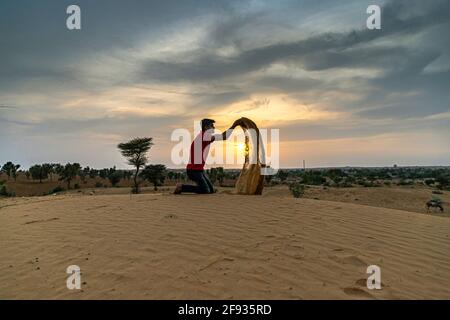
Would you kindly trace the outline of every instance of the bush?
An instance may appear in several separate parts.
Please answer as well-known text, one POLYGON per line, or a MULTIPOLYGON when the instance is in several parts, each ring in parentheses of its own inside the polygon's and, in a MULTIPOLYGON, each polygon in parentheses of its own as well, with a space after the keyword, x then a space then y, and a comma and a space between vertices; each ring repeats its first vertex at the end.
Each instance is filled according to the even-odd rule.
POLYGON ((5 185, 0 185, 0 196, 9 196, 9 193, 8 193, 5 185))
POLYGON ((16 197, 15 192, 8 192, 7 189, 5 185, 1 185, 0 188, 0 196, 11 197, 16 197))
POLYGON ((304 195, 305 187, 303 184, 297 183, 292 183, 289 187, 289 189, 294 197, 297 198, 299 198, 303 196, 304 195))
POLYGON ((120 171, 116 171, 115 167, 111 169, 110 170, 108 175, 108 179, 113 187, 115 187, 120 181, 123 175, 120 171))
POLYGON ((80 189, 80 185, 78 183, 74 185, 74 189, 80 189))
POLYGON ((104 185, 100 182, 96 182, 95 185, 96 188, 102 188, 103 186, 104 185))
POLYGON ((380 186, 370 181, 362 180, 357 183, 366 188, 376 187, 380 186))
POLYGON ((399 183, 397 183, 401 186, 404 186, 413 185, 413 181, 409 180, 407 180, 401 179, 399 183))

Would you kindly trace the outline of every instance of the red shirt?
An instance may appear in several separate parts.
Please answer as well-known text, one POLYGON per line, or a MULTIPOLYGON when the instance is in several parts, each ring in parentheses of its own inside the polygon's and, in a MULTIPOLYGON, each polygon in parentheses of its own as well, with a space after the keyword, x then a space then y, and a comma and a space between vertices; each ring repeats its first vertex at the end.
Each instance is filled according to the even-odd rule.
POLYGON ((211 131, 201 131, 193 141, 190 148, 190 158, 188 163, 186 169, 191 170, 204 170, 206 160, 209 150, 209 146, 215 139, 211 131))

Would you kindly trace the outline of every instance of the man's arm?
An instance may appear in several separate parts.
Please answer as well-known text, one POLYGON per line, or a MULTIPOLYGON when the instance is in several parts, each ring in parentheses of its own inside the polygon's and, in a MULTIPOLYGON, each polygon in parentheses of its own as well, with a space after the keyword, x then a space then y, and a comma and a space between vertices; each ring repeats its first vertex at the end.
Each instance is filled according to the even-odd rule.
POLYGON ((236 126, 238 126, 240 123, 240 119, 237 119, 230 128, 225 131, 220 135, 216 135, 214 136, 214 140, 227 140, 236 126))

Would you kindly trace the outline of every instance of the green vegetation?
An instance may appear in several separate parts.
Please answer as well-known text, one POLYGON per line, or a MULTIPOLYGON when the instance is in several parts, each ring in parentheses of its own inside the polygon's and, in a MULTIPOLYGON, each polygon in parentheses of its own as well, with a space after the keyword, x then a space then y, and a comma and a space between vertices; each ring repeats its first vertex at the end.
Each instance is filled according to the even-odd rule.
POLYGON ((133 193, 139 193, 139 183, 138 178, 140 169, 145 166, 148 161, 146 154, 150 149, 153 144, 152 138, 135 138, 125 143, 121 143, 117 146, 123 156, 128 160, 128 164, 133 165, 136 169, 134 176, 134 186, 132 190, 133 193))
POLYGON ((59 174, 60 176, 59 180, 62 181, 66 181, 67 185, 67 189, 70 189, 71 182, 78 174, 81 168, 81 167, 79 163, 75 163, 71 164, 72 163, 67 163, 59 174))
POLYGON ((157 189, 157 187, 163 185, 164 182, 167 175, 166 165, 158 164, 156 165, 149 165, 144 168, 140 175, 142 179, 147 180, 153 184, 155 192, 157 189))
POLYGON ((450 190, 450 167, 394 167, 372 168, 359 168, 347 167, 345 168, 336 168, 310 169, 306 170, 300 169, 287 169, 279 170, 276 176, 266 176, 266 183, 274 184, 298 182, 307 185, 327 186, 338 187, 350 187, 355 186, 370 187, 391 186, 395 185, 406 186, 410 186, 416 184, 421 184, 443 190, 450 190))
POLYGON ((1 171, 5 173, 8 177, 8 181, 12 176, 15 181, 17 177, 17 172, 20 167, 20 165, 19 164, 15 164, 10 161, 6 163, 1 167, 1 171))
POLYGON ((212 183, 214 184, 218 181, 220 186, 223 186, 224 179, 226 178, 230 178, 230 176, 227 171, 225 171, 223 167, 215 167, 217 168, 212 168, 206 171, 212 183))
POLYGON ((0 196, 11 197, 15 196, 14 192, 8 192, 7 188, 5 184, 5 181, 3 180, 1 181, 0 182, 0 196))
POLYGON ((294 197, 296 198, 300 198, 301 197, 304 195, 305 187, 303 184, 297 183, 292 183, 289 185, 289 189, 294 197))
POLYGON ((114 187, 119 183, 123 176, 123 174, 119 171, 117 171, 115 165, 114 167, 109 169, 107 175, 107 177, 113 187, 114 187))

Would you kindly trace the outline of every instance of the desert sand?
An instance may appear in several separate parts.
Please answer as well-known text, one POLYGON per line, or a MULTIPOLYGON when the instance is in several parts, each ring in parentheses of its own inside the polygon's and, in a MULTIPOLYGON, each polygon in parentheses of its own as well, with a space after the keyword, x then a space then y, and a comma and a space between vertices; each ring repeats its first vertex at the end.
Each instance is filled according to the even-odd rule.
POLYGON ((41 197, 0 199, 0 299, 268 299, 450 299, 450 218, 443 216, 371 206, 362 204, 281 196, 269 189, 263 196, 241 196, 223 192, 212 195, 173 195, 168 192, 136 195, 122 194, 84 194, 80 193, 41 197), (82 290, 68 290, 66 286, 66 268, 70 265, 81 266, 82 290), (366 267, 373 264, 381 268, 382 290, 370 290, 366 288, 366 267))

